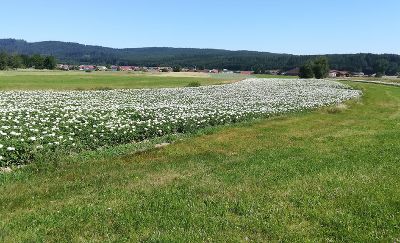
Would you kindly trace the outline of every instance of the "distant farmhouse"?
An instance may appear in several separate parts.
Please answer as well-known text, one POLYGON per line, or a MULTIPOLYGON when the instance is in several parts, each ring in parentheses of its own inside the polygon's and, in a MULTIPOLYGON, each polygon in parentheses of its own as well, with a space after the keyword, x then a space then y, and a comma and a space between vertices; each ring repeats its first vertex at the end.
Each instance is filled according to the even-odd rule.
POLYGON ((279 75, 281 72, 281 70, 268 70, 267 73, 271 75, 279 75))
POLYGON ((243 75, 251 75, 255 73, 252 71, 241 71, 240 74, 243 75))
POLYGON ((118 69, 118 71, 131 71, 134 69, 130 66, 119 66, 118 69))
POLYGON ((96 70, 96 66, 92 65, 80 65, 79 68, 80 71, 94 71, 96 70))
POLYGON ((352 76, 355 77, 364 77, 365 76, 364 72, 352 72, 352 76))
POLYGON ((107 67, 105 66, 96 66, 96 71, 107 71, 107 67))
POLYGON ((70 70, 70 66, 65 64, 57 64, 56 68, 60 70, 69 71, 70 70))
POLYGON ((350 77, 351 75, 351 73, 347 71, 331 70, 330 69, 329 76, 329 77, 333 78, 338 77, 350 77))
POLYGON ((334 70, 330 70, 329 75, 329 77, 333 78, 340 77, 362 77, 366 75, 362 72, 354 72, 344 71, 334 70))

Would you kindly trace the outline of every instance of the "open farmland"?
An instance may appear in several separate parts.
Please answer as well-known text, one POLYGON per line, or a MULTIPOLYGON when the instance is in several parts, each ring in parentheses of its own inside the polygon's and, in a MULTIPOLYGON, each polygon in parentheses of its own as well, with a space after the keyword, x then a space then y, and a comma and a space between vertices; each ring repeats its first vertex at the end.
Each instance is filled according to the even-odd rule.
POLYGON ((247 241, 264 242, 268 241, 353 242, 395 242, 399 240, 400 226, 400 169, 399 164, 400 138, 400 88, 373 84, 349 83, 354 89, 363 91, 362 99, 349 101, 343 105, 326 107, 309 112, 290 113, 280 116, 202 130, 196 135, 174 143, 164 148, 142 151, 133 155, 134 144, 63 158, 47 163, 35 163, 11 173, 0 175, 0 240, 5 242, 28 241, 135 241, 152 242, 179 241, 186 242, 213 241, 234 242, 247 241))
POLYGON ((222 1, 72 1, 1 1, 0 62, 0 243, 98 243, 119 242, 156 243, 343 243, 400 243, 400 32, 396 31, 400 20, 400 0, 332 1, 222 1))
POLYGON ((249 79, 232 84, 194 88, 145 89, 137 90, 132 89, 103 91, 74 91, 60 92, 38 91, 15 91, 1 92, 0 99, 0 164, 6 166, 27 163, 34 160, 36 154, 57 150, 74 151, 82 149, 87 150, 120 144, 132 143, 168 134, 192 132, 205 127, 225 124, 290 112, 306 110, 326 105, 335 104, 357 97, 362 93, 337 82, 320 80, 249 79))
POLYGON ((90 72, 88 73, 80 71, 21 71, 0 71, 0 90, 96 90, 119 89, 154 88, 171 87, 183 87, 188 85, 193 82, 197 82, 201 85, 206 85, 231 83, 245 78, 240 75, 225 76, 219 75, 213 75, 202 73, 154 73, 132 72, 90 72))

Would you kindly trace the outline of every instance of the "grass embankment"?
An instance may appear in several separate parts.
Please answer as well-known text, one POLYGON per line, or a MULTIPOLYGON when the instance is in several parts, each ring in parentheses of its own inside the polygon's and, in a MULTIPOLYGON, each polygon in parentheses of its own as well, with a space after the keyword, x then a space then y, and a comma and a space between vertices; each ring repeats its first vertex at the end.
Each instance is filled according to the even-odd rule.
POLYGON ((313 112, 292 114, 275 118, 210 129, 201 135, 179 141, 169 146, 132 155, 115 156, 112 150, 92 159, 82 155, 80 159, 59 162, 45 165, 38 163, 9 174, 0 175, 0 241, 110 241, 114 240, 147 241, 267 241, 271 240, 294 241, 355 241, 362 242, 381 241, 392 242, 400 239, 400 88, 369 84, 353 84, 357 88, 363 89, 364 95, 361 101, 348 102, 347 107, 325 108, 313 112))
POLYGON ((222 84, 241 80, 243 78, 239 75, 230 77, 216 77, 201 73, 155 73, 117 72, 93 72, 89 73, 77 71, 41 71, 32 72, 22 71, 6 71, 0 73, 0 90, 87 90, 110 89, 137 88, 146 88, 183 87, 195 82, 201 85, 222 84))
POLYGON ((337 79, 350 80, 357 80, 374 81, 388 82, 395 83, 400 83, 400 78, 393 76, 385 76, 381 78, 371 77, 357 77, 343 78, 339 78, 337 79))

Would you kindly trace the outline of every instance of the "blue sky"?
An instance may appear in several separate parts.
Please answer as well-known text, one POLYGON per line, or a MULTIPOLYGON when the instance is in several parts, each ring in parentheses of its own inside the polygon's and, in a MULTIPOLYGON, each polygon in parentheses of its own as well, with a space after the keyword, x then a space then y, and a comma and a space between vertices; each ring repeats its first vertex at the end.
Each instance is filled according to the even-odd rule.
POLYGON ((399 29, 400 19, 400 0, 248 0, 244 1, 226 0, 205 0, 197 1, 179 0, 163 1, 159 0, 133 1, 122 0, 116 1, 73 0, 63 1, 38 1, 19 0, 1 2, 0 29, 0 38, 16 38, 31 41, 56 40, 67 41, 121 48, 128 47, 166 46, 175 47, 216 48, 235 50, 251 50, 299 54, 350 53, 367 52, 400 54, 400 33, 399 29))

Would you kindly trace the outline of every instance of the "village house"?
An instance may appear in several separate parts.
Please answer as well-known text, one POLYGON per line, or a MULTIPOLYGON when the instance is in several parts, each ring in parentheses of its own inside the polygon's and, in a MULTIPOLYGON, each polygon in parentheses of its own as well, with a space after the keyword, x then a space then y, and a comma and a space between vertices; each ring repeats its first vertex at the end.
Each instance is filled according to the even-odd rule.
POLYGON ((251 75, 255 73, 252 71, 241 71, 240 74, 243 75, 251 75))
POLYGON ((107 67, 105 66, 97 66, 96 69, 96 71, 107 71, 107 67))
POLYGON ((350 74, 354 77, 364 77, 365 76, 364 72, 353 72, 350 74))
POLYGON ((148 70, 150 72, 162 72, 163 67, 149 67, 148 70))
POLYGON ((57 64, 57 69, 61 70, 68 71, 70 70, 70 66, 65 64, 57 64))
POLYGON ((118 66, 114 65, 112 65, 111 67, 110 65, 110 70, 113 71, 118 71, 118 66))
POLYGON ((233 74, 234 72, 227 69, 223 69, 222 72, 226 74, 233 74))
POLYGON ((331 78, 335 78, 337 74, 335 70, 330 70, 328 76, 331 78))
POLYGON ((133 70, 131 66, 119 66, 118 69, 118 71, 132 71, 133 70))
POLYGON ((267 70, 266 73, 273 75, 279 75, 280 74, 280 70, 267 70))
POLYGON ((348 71, 331 70, 330 70, 329 75, 329 77, 333 78, 338 77, 350 77, 351 75, 352 74, 348 71))
POLYGON ((92 65, 80 65, 79 68, 80 71, 94 71, 96 70, 96 66, 92 65))

